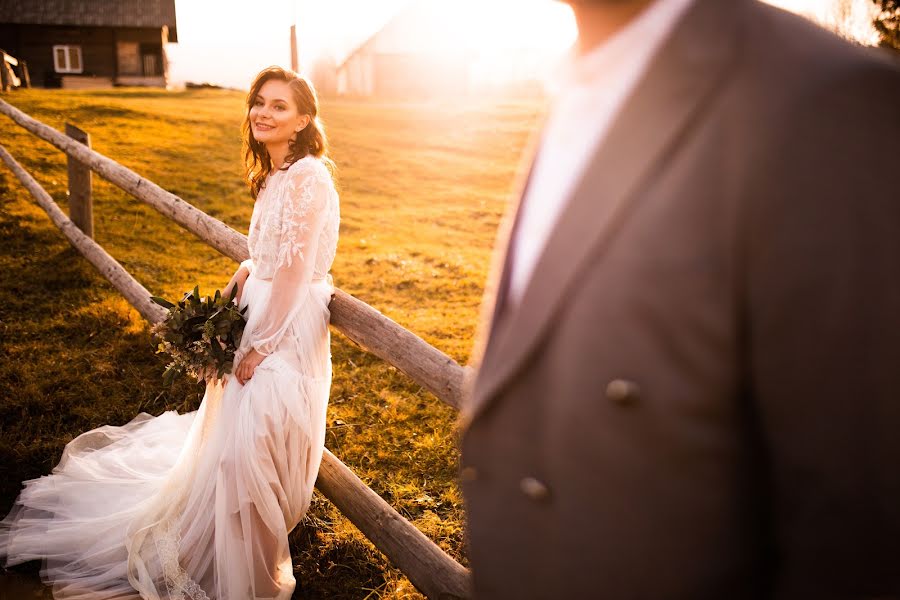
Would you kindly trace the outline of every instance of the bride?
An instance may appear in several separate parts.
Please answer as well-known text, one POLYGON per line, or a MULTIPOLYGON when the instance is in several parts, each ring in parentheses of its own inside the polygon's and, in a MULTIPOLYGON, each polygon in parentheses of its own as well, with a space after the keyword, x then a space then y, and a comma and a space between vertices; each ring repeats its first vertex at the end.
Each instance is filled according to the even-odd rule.
POLYGON ((332 378, 328 306, 334 290, 329 272, 338 243, 339 207, 314 90, 308 81, 291 71, 271 66, 257 75, 248 94, 243 133, 248 180, 255 201, 248 238, 249 259, 243 262, 225 289, 226 294, 236 285, 239 307, 249 306, 245 331, 231 376, 208 382, 199 410, 184 414, 169 410, 156 417, 143 412, 123 426, 103 426, 79 435, 66 446, 52 474, 27 481, 9 515, 0 524, 0 561, 6 566, 43 558, 41 573, 57 599, 289 599, 296 587, 287 536, 308 509, 324 446, 325 414, 332 378))

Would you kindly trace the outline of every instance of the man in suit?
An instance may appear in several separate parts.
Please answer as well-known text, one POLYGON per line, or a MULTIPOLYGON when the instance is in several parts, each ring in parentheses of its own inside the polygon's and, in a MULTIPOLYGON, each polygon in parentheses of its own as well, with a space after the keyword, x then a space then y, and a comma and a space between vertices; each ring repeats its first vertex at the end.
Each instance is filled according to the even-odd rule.
POLYGON ((505 219, 489 284, 479 349, 462 416, 461 469, 476 599, 795 599, 900 597, 900 183, 897 163, 900 135, 900 67, 886 53, 856 47, 794 15, 752 0, 587 0, 571 3, 580 29, 577 51, 545 125, 518 202, 505 219))

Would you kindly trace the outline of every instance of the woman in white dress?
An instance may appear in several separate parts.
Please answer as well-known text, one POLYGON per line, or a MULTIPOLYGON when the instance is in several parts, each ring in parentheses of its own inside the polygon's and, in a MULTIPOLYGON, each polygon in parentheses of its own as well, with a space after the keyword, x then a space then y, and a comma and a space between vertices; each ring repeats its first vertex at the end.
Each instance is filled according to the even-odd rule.
POLYGON ((287 537, 308 509, 324 446, 325 414, 332 378, 328 306, 334 290, 329 272, 338 243, 339 207, 314 90, 308 82, 291 71, 272 66, 258 74, 248 94, 244 136, 248 177, 255 202, 248 239, 249 259, 241 264, 225 291, 237 284, 240 307, 248 306, 246 327, 232 375, 208 383, 199 410, 182 415, 170 410, 156 417, 143 412, 125 426, 105 426, 83 433, 68 444, 52 474, 27 481, 11 512, 0 524, 0 561, 6 566, 43 558, 41 573, 57 598, 93 600, 136 598, 233 600, 290 598, 296 585, 287 537))

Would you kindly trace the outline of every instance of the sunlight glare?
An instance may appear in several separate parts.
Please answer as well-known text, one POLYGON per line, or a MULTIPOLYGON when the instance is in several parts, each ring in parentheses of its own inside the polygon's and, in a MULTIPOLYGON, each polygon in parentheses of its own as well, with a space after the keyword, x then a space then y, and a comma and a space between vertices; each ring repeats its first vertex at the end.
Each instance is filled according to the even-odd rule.
MULTIPOLYGON (((166 45, 174 81, 207 81, 246 89, 255 73, 272 63, 290 67, 289 42, 290 25, 296 18, 301 71, 307 74, 317 58, 328 57, 338 64, 387 25, 411 12, 423 19, 426 27, 407 26, 406 40, 396 41, 402 52, 420 52, 466 62, 473 82, 495 82, 542 78, 575 40, 577 32, 570 8, 562 2, 543 0, 257 0, 251 5, 244 0, 179 0, 176 4, 179 43, 166 45)), ((766 0, 770 3, 804 15, 830 28, 841 27, 843 34, 864 43, 875 43, 877 36, 871 24, 871 4, 869 0, 766 0)))
POLYGON ((166 47, 174 81, 210 82, 246 89, 255 73, 271 63, 289 67, 289 26, 296 18, 300 68, 306 75, 317 58, 329 57, 339 64, 353 51, 394 20, 403 20, 405 12, 421 16, 430 27, 408 27, 428 34, 408 35, 403 51, 448 55, 467 62, 473 79, 496 80, 539 77, 541 70, 554 63, 576 38, 574 19, 568 6, 552 0, 377 0, 256 0, 251 8, 244 0, 185 0, 176 3, 179 42, 166 47))
POLYGON ((434 56, 436 61, 457 60, 466 62, 474 81, 513 79, 545 68, 560 56, 574 41, 577 33, 571 9, 562 3, 545 0, 492 0, 487 2, 474 0, 394 0, 376 3, 358 3, 351 0, 338 0, 328 3, 298 0, 298 24, 302 64, 307 64, 322 56, 331 56, 338 64, 383 27, 388 26, 391 40, 383 42, 400 51, 409 51, 434 56))

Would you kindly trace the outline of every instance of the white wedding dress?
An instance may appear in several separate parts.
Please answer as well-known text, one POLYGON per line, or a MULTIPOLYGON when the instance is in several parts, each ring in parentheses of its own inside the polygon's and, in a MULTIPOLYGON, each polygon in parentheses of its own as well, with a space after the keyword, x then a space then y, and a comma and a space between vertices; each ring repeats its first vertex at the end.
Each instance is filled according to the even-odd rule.
POLYGON ((199 410, 184 414, 169 410, 155 417, 143 412, 125 426, 103 426, 79 435, 68 444, 52 474, 27 481, 9 515, 0 524, 0 562, 6 566, 43 558, 41 573, 57 598, 103 600, 116 598, 242 600, 291 598, 295 583, 287 536, 308 509, 324 446, 325 414, 332 378, 328 306, 334 289, 329 271, 336 252, 340 205, 329 171, 321 160, 308 156, 270 175, 254 206, 248 239, 250 272, 239 300, 249 318, 235 364, 253 347, 266 356, 244 386, 231 374, 222 382, 209 382, 199 410))

